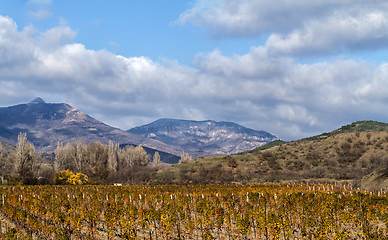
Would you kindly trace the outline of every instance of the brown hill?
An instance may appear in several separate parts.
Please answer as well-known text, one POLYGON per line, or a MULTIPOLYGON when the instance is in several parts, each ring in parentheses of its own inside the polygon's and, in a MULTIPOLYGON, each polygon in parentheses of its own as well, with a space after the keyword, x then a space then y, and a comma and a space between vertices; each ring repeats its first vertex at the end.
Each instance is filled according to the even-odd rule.
POLYGON ((307 139, 285 143, 280 142, 274 146, 264 150, 258 149, 240 154, 219 156, 195 159, 183 164, 178 164, 164 169, 159 172, 160 179, 177 183, 258 183, 273 182, 304 181, 347 181, 361 186, 366 176, 380 172, 383 177, 388 171, 388 139, 387 124, 369 121, 364 121, 351 124, 331 132, 307 139))

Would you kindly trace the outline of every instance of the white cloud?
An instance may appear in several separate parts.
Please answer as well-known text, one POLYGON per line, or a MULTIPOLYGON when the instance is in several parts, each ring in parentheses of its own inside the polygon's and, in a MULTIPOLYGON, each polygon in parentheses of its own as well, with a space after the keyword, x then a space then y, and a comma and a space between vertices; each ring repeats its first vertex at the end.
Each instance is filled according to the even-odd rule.
POLYGON ((270 51, 287 55, 292 54, 302 55, 317 54, 331 54, 340 52, 344 50, 375 49, 387 47, 388 37, 388 15, 386 11, 378 10, 379 11, 363 12, 354 15, 350 15, 343 12, 338 12, 324 19, 320 19, 308 22, 303 28, 297 29, 288 34, 271 34, 267 41, 266 46, 270 51))
POLYGON ((68 103, 108 123, 125 129, 163 117, 186 118, 201 120, 208 119, 234 121, 252 128, 266 130, 286 139, 294 139, 334 129, 342 124, 369 118, 388 119, 387 103, 388 89, 386 82, 388 78, 388 64, 375 65, 365 62, 342 60, 312 64, 301 64, 288 57, 274 55, 265 47, 252 48, 245 55, 225 56, 218 50, 208 53, 198 54, 193 67, 183 66, 174 61, 156 62, 146 57, 123 57, 104 51, 89 50, 83 44, 71 42, 75 34, 73 30, 65 26, 60 26, 42 33, 30 28, 18 32, 16 23, 10 18, 0 16, 0 100, 4 106, 28 101, 38 96, 48 96, 68 103))
POLYGON ((13 67, 15 67, 19 64, 28 64, 33 57, 34 59, 34 46, 32 42, 28 40, 29 36, 29 30, 18 32, 16 23, 10 18, 6 17, 0 16, 0 52, 2 56, 0 58, 0 71, 5 72, 9 72, 14 71, 13 67))
POLYGON ((76 32, 71 29, 70 27, 66 26, 59 26, 48 30, 40 35, 40 44, 42 45, 42 49, 47 48, 51 48, 64 44, 69 43, 73 41, 76 35, 76 32))
POLYGON ((312 1, 308 0, 275 0, 220 0, 216 1, 198 0, 193 8, 181 14, 177 22, 182 24, 189 23, 203 28, 210 35, 216 37, 229 37, 236 38, 240 37, 269 36, 267 41, 266 46, 272 53, 297 55, 330 54, 346 51, 351 51, 377 49, 388 47, 388 2, 374 0, 365 2, 361 0, 345 0, 341 1, 327 0, 312 1))
POLYGON ((186 23, 190 23, 204 28, 209 34, 217 36, 252 36, 259 35, 264 33, 289 31, 297 27, 303 26, 305 20, 327 15, 333 8, 340 6, 350 6, 346 3, 360 2, 347 0, 343 1, 325 0, 318 0, 314 1, 304 0, 279 0, 275 1, 271 0, 218 0, 214 1, 204 0, 197 0, 193 8, 181 14, 177 22, 182 24, 186 23))
POLYGON ((44 10, 40 10, 36 11, 32 11, 27 14, 33 18, 33 19, 37 20, 41 20, 46 19, 52 16, 52 13, 50 11, 44 10))

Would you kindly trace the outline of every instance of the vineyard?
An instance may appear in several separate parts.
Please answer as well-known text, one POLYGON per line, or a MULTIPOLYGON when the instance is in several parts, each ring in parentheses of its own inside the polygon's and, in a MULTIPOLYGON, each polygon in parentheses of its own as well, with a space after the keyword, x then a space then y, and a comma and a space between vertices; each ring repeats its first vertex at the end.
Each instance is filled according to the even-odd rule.
POLYGON ((0 219, 1 239, 388 239, 388 195, 382 192, 362 192, 345 185, 318 184, 314 185, 300 184, 277 185, 216 186, 48 186, 0 186, 0 219))

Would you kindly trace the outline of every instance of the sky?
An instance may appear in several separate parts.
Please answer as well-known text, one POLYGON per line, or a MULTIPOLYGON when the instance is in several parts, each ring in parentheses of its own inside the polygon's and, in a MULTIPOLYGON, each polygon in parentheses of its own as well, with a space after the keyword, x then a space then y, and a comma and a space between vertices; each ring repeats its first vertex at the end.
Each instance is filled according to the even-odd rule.
POLYGON ((372 120, 388 122, 388 2, 380 0, 188 0, 26 0, 0 0, 0 107, 29 102, 38 96, 49 102, 65 102, 108 124, 125 130, 163 118, 202 120, 231 121, 258 130, 265 130, 285 140, 294 140, 330 131, 359 120, 372 120))

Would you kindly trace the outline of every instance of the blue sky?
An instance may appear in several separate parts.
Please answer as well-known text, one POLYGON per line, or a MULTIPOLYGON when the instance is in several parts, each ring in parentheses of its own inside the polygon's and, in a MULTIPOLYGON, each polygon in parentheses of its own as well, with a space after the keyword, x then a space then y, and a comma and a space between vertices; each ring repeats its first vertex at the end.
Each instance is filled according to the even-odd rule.
POLYGON ((176 60, 183 64, 190 65, 198 52, 208 52, 218 48, 222 49, 223 53, 229 55, 245 53, 249 47, 258 42, 260 36, 249 37, 237 41, 224 38, 209 37, 199 28, 188 25, 183 25, 177 22, 180 15, 186 10, 194 5, 194 1, 180 0, 157 1, 153 0, 134 1, 122 0, 108 1, 104 0, 92 1, 88 0, 82 1, 73 0, 61 1, 44 0, 40 1, 20 1, 3 1, 0 6, 0 14, 12 17, 20 29, 31 25, 38 30, 43 32, 60 25, 65 25, 70 27, 77 33, 73 41, 84 44, 88 49, 99 50, 104 49, 113 53, 129 57, 134 56, 146 56, 157 61, 164 58, 176 60))
POLYGON ((286 140, 297 139, 328 131, 357 120, 375 120, 387 122, 388 114, 388 63, 388 3, 376 0, 365 1, 357 0, 336 1, 332 0, 190 0, 141 0, 84 0, 80 1, 72 0, 61 1, 51 0, 0 0, 0 105, 4 106, 27 102, 39 96, 50 102, 66 102, 109 124, 124 129, 148 123, 162 117, 201 120, 233 121, 251 128, 268 131, 286 140))

